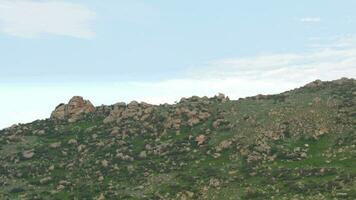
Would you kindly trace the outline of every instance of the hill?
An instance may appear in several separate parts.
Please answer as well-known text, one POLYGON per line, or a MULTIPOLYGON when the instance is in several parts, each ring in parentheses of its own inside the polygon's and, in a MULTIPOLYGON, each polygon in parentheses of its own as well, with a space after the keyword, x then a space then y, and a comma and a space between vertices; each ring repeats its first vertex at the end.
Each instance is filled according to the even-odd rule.
POLYGON ((73 97, 68 104, 59 104, 49 119, 35 121, 28 124, 19 124, 0 131, 0 199, 182 199, 356 199, 356 80, 343 78, 338 80, 326 82, 317 80, 302 87, 276 95, 261 95, 235 100, 231 100, 222 94, 212 97, 197 97, 183 98, 176 104, 153 105, 135 102, 95 107, 88 101, 80 97, 73 97))

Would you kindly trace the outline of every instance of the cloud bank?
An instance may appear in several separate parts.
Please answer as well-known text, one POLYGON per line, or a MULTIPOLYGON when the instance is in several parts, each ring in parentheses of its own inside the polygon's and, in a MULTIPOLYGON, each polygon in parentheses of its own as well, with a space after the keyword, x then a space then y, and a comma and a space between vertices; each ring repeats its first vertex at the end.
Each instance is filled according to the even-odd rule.
POLYGON ((49 34, 74 37, 79 38, 92 38, 95 34, 90 25, 90 24, 95 17, 95 13, 86 7, 79 4, 56 0, 0 0, 0 32, 10 35, 15 36, 29 38, 37 37, 43 34, 49 34))

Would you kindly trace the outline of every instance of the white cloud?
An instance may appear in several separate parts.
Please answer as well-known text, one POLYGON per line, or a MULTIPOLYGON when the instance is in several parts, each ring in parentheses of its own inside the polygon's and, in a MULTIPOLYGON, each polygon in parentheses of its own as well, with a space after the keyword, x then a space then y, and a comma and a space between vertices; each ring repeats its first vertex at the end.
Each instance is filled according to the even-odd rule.
POLYGON ((95 18, 95 13, 89 9, 82 5, 58 0, 0 0, 0 32, 2 32, 13 36, 26 37, 28 38, 37 37, 42 34, 50 34, 75 37, 80 38, 90 38, 94 36, 94 32, 90 26, 91 21, 95 18))
POLYGON ((313 37, 309 38, 310 42, 311 42, 308 46, 313 49, 317 49, 321 50, 328 49, 347 49, 349 50, 353 48, 356 48, 356 35, 351 34, 348 34, 344 35, 340 35, 325 37, 313 37))
POLYGON ((316 23, 321 22, 321 18, 317 17, 303 17, 305 18, 300 18, 299 20, 300 22, 309 23, 316 23))
POLYGON ((285 81, 299 83, 316 79, 323 79, 328 80, 338 78, 344 76, 356 77, 356 48, 351 48, 349 49, 321 49, 305 53, 285 54, 265 55, 248 58, 229 59, 212 62, 204 69, 196 70, 192 73, 198 78, 205 77, 228 79, 231 78, 252 80, 285 81))

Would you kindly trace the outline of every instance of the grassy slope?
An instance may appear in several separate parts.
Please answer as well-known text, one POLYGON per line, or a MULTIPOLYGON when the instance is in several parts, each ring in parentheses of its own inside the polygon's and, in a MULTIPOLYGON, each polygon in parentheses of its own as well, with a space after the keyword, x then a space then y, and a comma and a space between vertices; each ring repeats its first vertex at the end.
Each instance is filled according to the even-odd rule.
MULTIPOLYGON (((0 199, 96 199, 101 195, 109 199, 293 199, 356 199, 356 160, 355 97, 356 87, 353 81, 340 84, 328 82, 317 88, 301 88, 278 95, 262 96, 221 103, 213 101, 206 106, 212 114, 210 118, 192 127, 184 126, 178 131, 158 129, 154 131, 145 130, 140 123, 133 121, 126 126, 135 130, 133 134, 110 134, 115 124, 104 125, 102 115, 93 115, 75 123, 55 123, 49 120, 38 121, 9 130, 0 131, 0 199), (35 154, 33 158, 23 159, 22 152, 33 148, 35 154), (195 137, 202 134, 208 138, 204 145, 197 145, 195 137), (218 118, 224 118, 226 123, 217 128, 212 125, 218 118), (124 160, 116 158, 119 152, 129 156, 133 159, 124 160), (49 144, 61 142, 60 147, 51 148, 49 144), (147 145, 162 153, 156 154, 151 150, 147 150, 147 145), (223 142, 230 142, 226 148, 219 148, 223 142), (37 134, 35 130, 45 130, 45 135, 37 134), (78 144, 68 144, 69 139, 75 139, 78 144), (138 156, 143 151, 147 151, 147 157, 138 156)), ((175 108, 161 106, 155 114, 158 118, 166 112, 171 112, 175 108)), ((182 106, 191 107, 194 103, 188 103, 182 106)), ((159 128, 160 119, 156 123, 159 128)))

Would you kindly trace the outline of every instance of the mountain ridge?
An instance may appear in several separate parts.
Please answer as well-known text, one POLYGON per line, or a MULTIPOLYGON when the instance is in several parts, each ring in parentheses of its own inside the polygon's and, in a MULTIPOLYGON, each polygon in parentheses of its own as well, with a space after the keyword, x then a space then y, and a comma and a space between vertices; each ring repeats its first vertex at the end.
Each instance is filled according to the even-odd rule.
POLYGON ((112 105, 95 107, 81 97, 75 97, 68 103, 57 106, 49 119, 35 121, 31 123, 17 125, 0 131, 0 184, 0 198, 5 199, 21 198, 34 199, 202 199, 327 199, 339 198, 351 199, 356 197, 356 169, 351 163, 356 162, 356 135, 355 130, 356 106, 356 79, 343 78, 333 81, 314 81, 302 87, 274 95, 260 95, 232 100, 222 94, 210 98, 193 96, 189 98, 183 98, 176 104, 153 105, 141 102, 119 103, 112 105))

